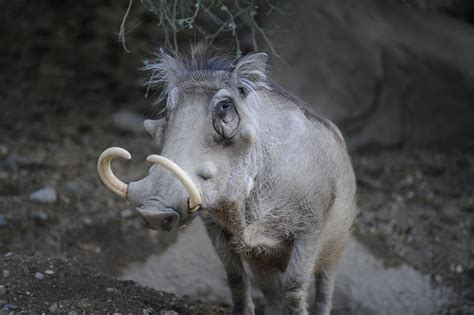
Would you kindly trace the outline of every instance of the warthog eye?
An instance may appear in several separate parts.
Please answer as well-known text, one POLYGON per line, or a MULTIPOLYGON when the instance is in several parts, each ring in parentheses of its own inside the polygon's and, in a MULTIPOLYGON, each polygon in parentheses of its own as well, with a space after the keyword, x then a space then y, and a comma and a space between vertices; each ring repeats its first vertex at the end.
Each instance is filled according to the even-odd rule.
POLYGON ((215 131, 225 139, 230 139, 236 134, 238 125, 240 121, 240 117, 238 113, 232 100, 230 99, 226 99, 216 104, 213 115, 213 124, 215 131))
POLYGON ((219 119, 221 119, 227 122, 226 120, 228 119, 230 115, 229 114, 230 112, 233 108, 233 104, 231 100, 226 100, 218 103, 216 107, 216 113, 219 119))

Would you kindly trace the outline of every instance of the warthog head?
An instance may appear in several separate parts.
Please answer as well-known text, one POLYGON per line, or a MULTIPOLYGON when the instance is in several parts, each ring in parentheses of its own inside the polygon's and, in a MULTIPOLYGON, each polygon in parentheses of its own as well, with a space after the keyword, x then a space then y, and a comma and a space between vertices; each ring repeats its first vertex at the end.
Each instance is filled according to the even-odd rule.
POLYGON ((267 55, 262 52, 245 56, 234 62, 228 59, 209 55, 197 47, 188 58, 173 57, 161 52, 157 63, 150 64, 147 69, 153 72, 153 83, 163 84, 166 98, 166 113, 163 118, 156 120, 146 120, 144 124, 146 130, 159 145, 159 155, 148 156, 148 162, 156 163, 151 168, 147 177, 127 185, 116 178, 110 169, 110 162, 115 156, 131 158, 127 151, 117 148, 112 148, 105 151, 99 160, 99 174, 106 185, 114 192, 127 199, 134 205, 151 228, 169 231, 188 221, 198 208, 216 215, 224 209, 230 209, 244 203, 253 187, 258 164, 258 123, 252 113, 260 100, 255 91, 269 88, 265 75, 267 55))

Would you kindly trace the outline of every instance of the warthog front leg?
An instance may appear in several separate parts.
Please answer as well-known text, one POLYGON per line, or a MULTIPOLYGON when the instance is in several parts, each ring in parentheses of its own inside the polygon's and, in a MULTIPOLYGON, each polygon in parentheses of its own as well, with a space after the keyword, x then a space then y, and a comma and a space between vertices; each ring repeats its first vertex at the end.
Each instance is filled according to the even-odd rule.
POLYGON ((308 288, 312 279, 314 264, 319 252, 318 233, 315 231, 302 235, 298 235, 295 239, 293 248, 288 265, 283 277, 282 285, 284 300, 288 309, 288 314, 298 314, 303 315, 308 314, 307 309, 307 294, 308 288))
POLYGON ((206 227, 214 247, 223 264, 226 271, 228 283, 231 293, 233 305, 232 310, 232 314, 254 315, 254 306, 251 295, 251 287, 240 257, 237 253, 235 253, 229 245, 230 239, 229 235, 217 225, 211 222, 206 222, 206 227))
POLYGON ((328 265, 324 267, 319 271, 315 275, 315 286, 316 292, 314 310, 314 315, 329 315, 331 311, 332 301, 335 279, 337 263, 333 263, 335 264, 328 265))

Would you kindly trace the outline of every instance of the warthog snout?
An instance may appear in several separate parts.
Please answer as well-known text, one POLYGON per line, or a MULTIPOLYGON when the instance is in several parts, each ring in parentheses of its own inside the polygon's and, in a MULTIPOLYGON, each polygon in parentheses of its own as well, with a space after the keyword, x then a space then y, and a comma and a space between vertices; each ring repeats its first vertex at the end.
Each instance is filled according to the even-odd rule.
MULTIPOLYGON (((144 202, 144 193, 149 185, 144 185, 143 180, 133 183, 127 184, 118 179, 113 173, 110 166, 111 161, 115 158, 119 157, 127 159, 131 158, 130 154, 125 150, 121 148, 114 147, 104 151, 99 158, 98 165, 98 170, 100 178, 109 189, 121 197, 129 199, 132 202, 140 206, 136 209, 151 229, 170 231, 179 226, 181 219, 181 215, 187 215, 169 207, 165 206, 160 202, 144 202)), ((193 181, 184 170, 172 161, 162 156, 156 155, 150 155, 147 159, 149 162, 160 165, 172 173, 177 180, 179 180, 188 193, 187 212, 192 213, 200 208, 202 201, 201 194, 193 181)))
POLYGON ((157 208, 153 206, 139 206, 137 210, 148 226, 152 229, 158 230, 171 231, 178 227, 180 223, 180 216, 176 210, 171 208, 157 208))

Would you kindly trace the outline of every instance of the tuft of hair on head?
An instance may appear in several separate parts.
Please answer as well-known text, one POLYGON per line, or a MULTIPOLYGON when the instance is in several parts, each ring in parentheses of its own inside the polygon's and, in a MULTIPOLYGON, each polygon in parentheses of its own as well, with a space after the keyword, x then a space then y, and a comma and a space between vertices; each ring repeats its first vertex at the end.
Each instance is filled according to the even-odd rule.
POLYGON ((145 83, 148 87, 161 88, 161 92, 153 104, 158 105, 167 98, 174 85, 178 80, 178 74, 183 65, 179 61, 178 55, 172 56, 160 48, 154 55, 152 60, 145 59, 144 65, 140 70, 149 73, 149 79, 145 83))
POLYGON ((179 85, 179 83, 191 79, 196 80, 203 79, 211 75, 217 76, 223 80, 230 81, 247 94, 263 88, 267 89, 271 89, 266 73, 267 54, 263 53, 253 53, 242 57, 236 60, 227 54, 213 49, 206 43, 201 43, 191 46, 188 54, 167 53, 161 48, 155 55, 154 61, 145 63, 143 70, 151 73, 147 85, 161 88, 162 92, 155 103, 161 103, 168 95, 171 90, 179 85))

